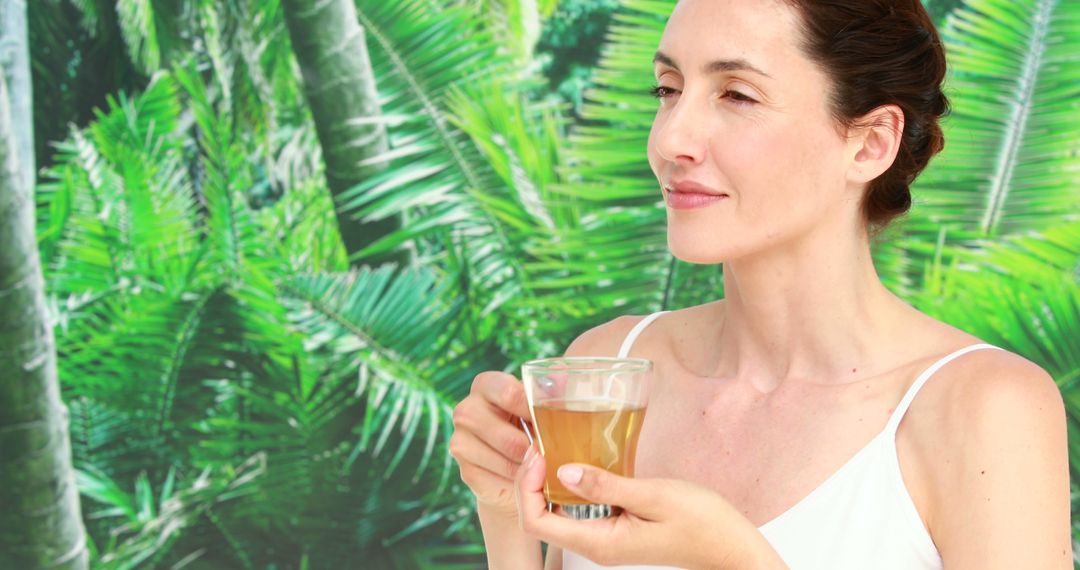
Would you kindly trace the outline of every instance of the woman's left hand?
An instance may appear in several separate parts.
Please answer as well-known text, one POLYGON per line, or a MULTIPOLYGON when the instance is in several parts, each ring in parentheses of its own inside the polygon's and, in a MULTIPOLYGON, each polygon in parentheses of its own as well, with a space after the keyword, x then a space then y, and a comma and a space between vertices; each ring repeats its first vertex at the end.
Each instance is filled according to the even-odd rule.
POLYGON ((676 566, 684 568, 786 568, 780 557, 754 525, 720 495, 704 487, 676 479, 635 479, 618 476, 602 469, 580 464, 563 465, 559 470, 559 478, 567 488, 590 502, 622 506, 619 516, 599 520, 577 521, 548 511, 543 492, 545 473, 544 457, 532 449, 517 477, 516 485, 519 517, 524 530, 539 539, 578 553, 602 565, 641 564, 676 566))

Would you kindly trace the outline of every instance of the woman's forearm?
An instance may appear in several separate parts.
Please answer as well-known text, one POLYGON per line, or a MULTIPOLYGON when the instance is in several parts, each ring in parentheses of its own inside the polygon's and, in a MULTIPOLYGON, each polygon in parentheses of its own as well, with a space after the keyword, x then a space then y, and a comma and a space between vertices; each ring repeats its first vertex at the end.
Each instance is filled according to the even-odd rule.
MULTIPOLYGON (((733 556, 720 561, 715 561, 707 567, 743 570, 789 570, 788 566, 764 536, 754 528, 741 539, 742 548, 728 550, 733 556)), ((724 552, 720 548, 716 551, 724 552)))
POLYGON ((542 570, 544 565, 541 545, 540 541, 522 531, 516 518, 509 518, 502 514, 479 507, 478 512, 486 549, 489 570, 542 570))

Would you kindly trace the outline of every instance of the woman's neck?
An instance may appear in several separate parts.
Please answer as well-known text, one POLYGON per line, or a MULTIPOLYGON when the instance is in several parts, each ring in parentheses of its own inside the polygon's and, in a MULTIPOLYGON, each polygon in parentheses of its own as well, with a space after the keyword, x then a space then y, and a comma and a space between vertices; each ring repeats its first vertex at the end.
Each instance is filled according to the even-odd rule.
POLYGON ((842 384, 875 372, 873 364, 889 360, 885 340, 895 341, 902 319, 911 315, 911 309, 883 286, 874 268, 867 240, 840 240, 833 236, 822 236, 816 240, 810 237, 793 246, 777 247, 771 252, 732 261, 724 264, 725 299, 720 320, 719 347, 713 376, 746 378, 761 392, 769 393, 787 382, 842 384))

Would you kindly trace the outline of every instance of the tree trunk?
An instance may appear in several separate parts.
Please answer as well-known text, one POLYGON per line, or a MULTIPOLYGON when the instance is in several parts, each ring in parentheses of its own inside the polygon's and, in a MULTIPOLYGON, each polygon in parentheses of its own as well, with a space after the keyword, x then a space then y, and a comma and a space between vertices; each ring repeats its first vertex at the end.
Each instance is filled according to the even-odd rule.
POLYGON ((19 165, 20 176, 24 178, 24 187, 33 188, 36 175, 34 147, 34 127, 32 119, 32 95, 25 0, 0 0, 0 66, 3 70, 3 80, 7 82, 11 123, 19 165))
MULTIPOLYGON (((365 42, 365 31, 359 24, 353 0, 283 0, 284 15, 294 52, 302 72, 305 95, 311 108, 324 159, 328 186, 335 199, 338 226, 347 251, 351 256, 379 238, 399 228, 402 224, 398 218, 362 223, 345 215, 341 207, 341 194, 383 169, 386 163, 368 164, 364 163, 388 151, 388 143, 385 125, 376 120, 381 115, 373 71, 365 42)), ((404 251, 367 259, 372 265, 390 261, 405 263, 409 257, 404 251)))
MULTIPOLYGON (((33 190, 23 169, 27 163, 17 160, 21 145, 14 136, 8 100, 8 83, 0 80, 0 569, 87 569, 88 558, 78 496, 73 474, 66 409, 59 398, 54 338, 45 303, 43 279, 36 240, 33 190)), ((0 0, 6 24, 15 5, 23 12, 22 38, 5 34, 5 40, 25 43, 25 5, 19 0, 0 0)), ((28 99, 28 93, 20 93, 14 100, 28 99)))

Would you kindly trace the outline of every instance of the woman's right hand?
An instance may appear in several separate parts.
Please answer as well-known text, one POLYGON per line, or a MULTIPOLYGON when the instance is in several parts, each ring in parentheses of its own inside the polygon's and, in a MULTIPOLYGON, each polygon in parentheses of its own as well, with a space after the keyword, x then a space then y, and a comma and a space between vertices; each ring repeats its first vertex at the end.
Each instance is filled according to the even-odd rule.
POLYGON ((519 418, 530 418, 524 386, 512 375, 496 371, 485 371, 475 377, 469 395, 456 406, 453 413, 454 431, 449 443, 450 454, 458 463, 462 479, 477 497, 478 506, 515 520, 517 516, 514 482, 524 456, 530 445, 529 438, 522 429, 519 418))

